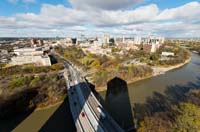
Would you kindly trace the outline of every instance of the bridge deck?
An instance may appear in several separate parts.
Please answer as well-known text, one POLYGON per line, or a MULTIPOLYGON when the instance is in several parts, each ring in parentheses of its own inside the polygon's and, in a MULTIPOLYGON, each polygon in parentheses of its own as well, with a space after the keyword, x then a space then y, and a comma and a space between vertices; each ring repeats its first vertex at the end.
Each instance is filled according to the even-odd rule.
POLYGON ((87 82, 78 75, 76 70, 69 64, 65 61, 65 68, 64 77, 65 77, 68 89, 68 94, 70 103, 70 107, 74 121, 76 125, 78 131, 92 132, 96 131, 103 132, 120 132, 124 131, 112 118, 103 108, 92 92, 87 83, 87 82), (101 113, 96 109, 99 105, 105 113, 106 114, 106 118, 104 120, 101 116, 101 113), (82 113, 86 114, 83 118, 82 113))

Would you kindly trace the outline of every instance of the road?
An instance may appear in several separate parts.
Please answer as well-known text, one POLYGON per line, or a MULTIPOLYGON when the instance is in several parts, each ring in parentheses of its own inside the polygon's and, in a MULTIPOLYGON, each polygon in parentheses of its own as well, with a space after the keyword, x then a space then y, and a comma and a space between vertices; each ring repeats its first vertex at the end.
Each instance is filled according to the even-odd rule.
POLYGON ((60 56, 63 60, 64 66, 65 66, 64 75, 66 82, 66 83, 68 90, 68 94, 70 105, 70 107, 72 114, 77 130, 77 131, 84 132, 122 132, 124 131, 102 106, 96 98, 92 92, 86 81, 80 74, 73 65, 68 62, 62 57, 60 56), (98 108, 102 109, 101 110, 100 112, 97 108, 98 108), (105 117, 101 116, 105 114, 105 117))

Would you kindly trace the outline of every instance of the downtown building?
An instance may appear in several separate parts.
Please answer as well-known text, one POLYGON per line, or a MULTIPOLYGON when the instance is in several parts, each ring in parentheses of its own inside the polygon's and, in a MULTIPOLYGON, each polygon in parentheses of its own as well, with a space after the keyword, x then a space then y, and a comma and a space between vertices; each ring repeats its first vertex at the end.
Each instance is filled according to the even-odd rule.
POLYGON ((165 40, 165 38, 163 37, 158 37, 152 36, 150 37, 145 37, 147 38, 141 37, 135 37, 134 40, 134 44, 139 45, 143 45, 143 49, 148 52, 156 52, 156 51, 160 46, 164 44, 165 40))

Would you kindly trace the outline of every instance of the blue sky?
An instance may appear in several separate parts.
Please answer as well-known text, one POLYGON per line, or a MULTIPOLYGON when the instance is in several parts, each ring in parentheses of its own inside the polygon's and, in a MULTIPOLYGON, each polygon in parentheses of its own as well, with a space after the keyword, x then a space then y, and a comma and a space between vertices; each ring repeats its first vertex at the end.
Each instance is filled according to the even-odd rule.
POLYGON ((152 35, 170 37, 200 37, 200 18, 195 16, 200 15, 200 0, 124 0, 68 0, 70 1, 64 0, 0 0, 0 37, 50 37, 59 36, 66 37, 79 36, 80 34, 84 34, 89 37, 101 36, 104 34, 110 34, 114 36, 147 36, 152 35))

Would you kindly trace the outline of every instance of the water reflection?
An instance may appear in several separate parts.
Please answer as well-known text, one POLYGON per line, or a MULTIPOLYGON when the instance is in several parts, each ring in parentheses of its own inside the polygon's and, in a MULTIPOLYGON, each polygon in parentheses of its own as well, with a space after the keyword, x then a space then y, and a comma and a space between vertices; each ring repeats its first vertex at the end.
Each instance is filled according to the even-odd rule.
POLYGON ((152 96, 146 98, 146 102, 144 103, 136 103, 135 107, 136 117, 138 120, 142 120, 145 116, 152 116, 156 113, 163 112, 168 112, 172 111, 172 110, 171 106, 176 105, 180 102, 183 102, 187 100, 187 93, 191 91, 192 90, 200 89, 200 77, 197 77, 198 80, 195 82, 189 82, 185 85, 171 85, 167 86, 166 90, 165 90, 164 94, 158 93, 159 92, 154 92, 152 96))

